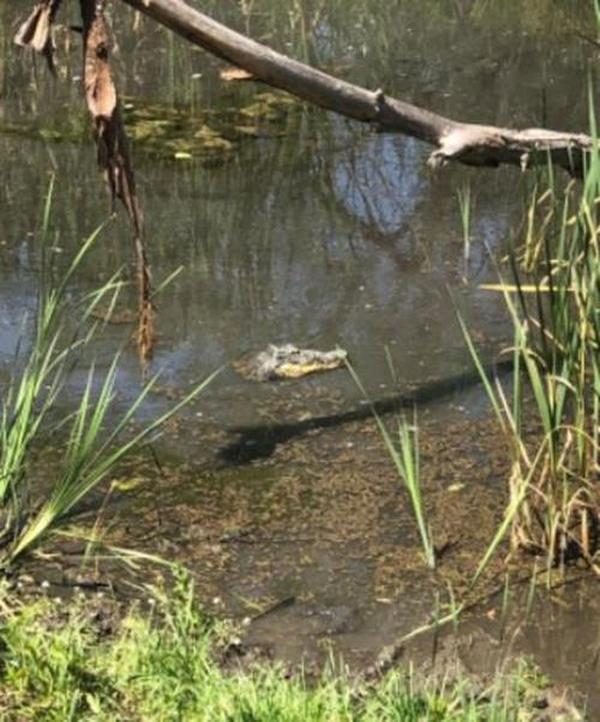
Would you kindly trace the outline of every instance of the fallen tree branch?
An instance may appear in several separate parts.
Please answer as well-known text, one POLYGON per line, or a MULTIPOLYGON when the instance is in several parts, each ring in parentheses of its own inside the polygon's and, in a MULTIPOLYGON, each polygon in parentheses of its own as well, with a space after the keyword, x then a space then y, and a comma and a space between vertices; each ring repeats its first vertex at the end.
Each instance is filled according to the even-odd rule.
POLYGON ((582 177, 586 156, 592 147, 592 139, 587 135, 532 128, 523 130, 507 129, 493 126, 458 122, 386 95, 381 90, 371 91, 329 75, 277 52, 217 22, 180 0, 122 0, 127 4, 151 17, 193 43, 247 71, 269 85, 282 89, 304 100, 358 121, 376 124, 387 131, 403 133, 437 147, 428 160, 433 167, 441 166, 452 160, 468 165, 496 167, 502 164, 516 165, 523 169, 550 161, 575 176, 582 177))

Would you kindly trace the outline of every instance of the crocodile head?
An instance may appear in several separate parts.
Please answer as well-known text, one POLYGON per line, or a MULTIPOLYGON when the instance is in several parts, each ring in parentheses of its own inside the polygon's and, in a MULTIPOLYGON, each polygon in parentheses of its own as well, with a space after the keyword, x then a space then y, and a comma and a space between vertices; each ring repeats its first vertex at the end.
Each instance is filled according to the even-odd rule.
POLYGON ((244 357, 233 365, 244 378, 260 381, 267 381, 300 378, 309 374, 335 369, 343 365, 348 355, 344 349, 336 349, 324 352, 313 349, 302 349, 290 343, 281 345, 271 345, 264 351, 244 357))

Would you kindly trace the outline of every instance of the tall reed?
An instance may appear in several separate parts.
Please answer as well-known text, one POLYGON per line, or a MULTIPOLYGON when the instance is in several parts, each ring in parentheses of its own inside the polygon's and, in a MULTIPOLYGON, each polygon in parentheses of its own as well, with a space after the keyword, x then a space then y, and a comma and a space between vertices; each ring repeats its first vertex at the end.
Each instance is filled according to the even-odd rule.
POLYGON ((457 199, 459 207, 460 216, 463 239, 465 269, 465 279, 467 275, 468 265, 470 258, 471 232, 471 214, 472 210, 471 195, 471 188, 469 184, 465 184, 462 189, 457 190, 457 199))
POLYGON ((365 388, 353 367, 347 364, 350 373, 366 400, 370 403, 372 412, 390 457, 393 462, 399 477, 402 481, 407 492, 419 534, 426 564, 430 569, 434 569, 436 564, 436 557, 434 543, 430 528, 426 521, 426 516, 421 489, 421 482, 417 416, 415 409, 412 425, 403 416, 395 420, 397 425, 395 433, 390 430, 370 400, 365 388))
POLYGON ((544 191, 535 190, 532 198, 522 247, 511 255, 508 272, 503 272, 497 289, 502 295, 513 327, 514 341, 510 351, 514 360, 512 390, 486 375, 468 331, 463 327, 470 350, 479 369, 502 432, 513 450, 509 487, 510 497, 505 519, 483 561, 483 566, 509 529, 513 549, 520 548, 546 554, 549 565, 565 563, 581 557, 600 572, 594 557, 600 549, 600 478, 599 474, 600 382, 600 158, 597 145, 590 154, 583 184, 570 183, 560 192, 549 172, 544 191))
MULTIPOLYGON (((119 355, 115 356, 96 393, 98 375, 93 362, 87 374, 87 381, 74 410, 56 422, 55 408, 74 364, 103 326, 91 317, 100 302, 108 302, 110 308, 114 306, 121 284, 115 276, 97 290, 85 296, 77 308, 73 309, 68 292, 69 283, 99 235, 101 228, 86 240, 57 285, 49 283, 49 274, 42 273, 30 351, 3 391, 0 403, 0 548, 0 567, 7 567, 37 544, 51 530, 63 522, 81 500, 104 479, 127 454, 146 439, 202 390, 213 376, 195 386, 183 400, 133 435, 125 433, 157 379, 156 375, 145 385, 126 411, 115 421, 114 401, 119 355), (56 461, 51 488, 42 499, 30 482, 32 454, 35 446, 47 439, 51 427, 62 427, 55 438, 64 438, 64 454, 56 461), (66 318, 74 309, 80 319, 75 332, 67 330, 66 318)), ((44 213, 42 238, 48 231, 52 191, 50 187, 44 213)))

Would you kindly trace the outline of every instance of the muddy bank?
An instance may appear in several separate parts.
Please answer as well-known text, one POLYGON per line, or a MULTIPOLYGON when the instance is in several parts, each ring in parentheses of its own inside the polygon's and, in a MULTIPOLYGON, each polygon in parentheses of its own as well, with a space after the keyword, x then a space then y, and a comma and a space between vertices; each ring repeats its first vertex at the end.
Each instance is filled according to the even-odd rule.
MULTIPOLYGON (((439 558, 433 574, 426 569, 412 510, 370 411, 335 414, 336 399, 312 382, 313 393, 290 385, 288 398, 260 408, 276 430, 295 417, 301 431, 278 441, 269 454, 225 465, 220 451, 239 438, 191 410, 170 424, 163 437, 121 471, 79 511, 74 539, 64 542, 51 539, 42 551, 44 560, 27 562, 21 581, 27 594, 33 589, 65 598, 82 589, 89 595, 125 601, 145 596, 144 586, 170 574, 159 561, 182 564, 193 573, 199 595, 212 613, 234 619, 243 628, 245 645, 272 659, 318 671, 333 653, 357 672, 373 671, 392 649, 394 663, 413 659, 421 664, 438 654, 438 644, 457 645, 465 670, 492 672, 513 654, 537 652, 536 660, 555 682, 572 684, 592 695, 594 649, 566 646, 575 626, 584 637, 594 616, 593 596, 555 576, 549 580, 558 586, 551 593, 543 589, 546 579, 538 579, 539 592, 530 598, 534 559, 522 556, 505 564, 506 548, 501 548, 474 591, 469 583, 501 520, 506 502, 507 454, 493 421, 466 400, 483 392, 474 386, 467 397, 459 390, 420 410, 420 438, 423 499, 439 558), (472 603, 460 626, 429 632, 406 645, 396 646, 402 637, 448 613, 453 601, 472 603), (301 416, 308 408, 331 411, 307 427, 301 416), (85 544, 92 528, 99 544, 85 544), (546 647, 552 640, 566 655, 546 647), (182 460, 180 439, 184 435, 186 457, 182 460), (503 590, 508 573, 509 604, 503 590), (188 456, 195 444, 204 453, 188 456)), ((394 424, 395 414, 386 414, 386 423, 394 424)))
POLYGON ((65 604, 57 600, 41 599, 20 604, 3 600, 1 638, 4 664, 0 708, 21 719, 41 716, 59 720, 92 712, 95 717, 115 719, 215 719, 228 720, 240 716, 256 719, 327 720, 339 718, 368 721, 401 717, 455 719, 459 716, 545 721, 582 719, 572 700, 582 709, 584 703, 569 692, 551 685, 535 666, 523 660, 505 658, 505 664, 491 673, 467 671, 459 644, 438 643, 435 656, 429 664, 388 668, 386 672, 349 671, 340 659, 331 658, 326 670, 289 664, 274 664, 264 649, 253 647, 241 640, 234 627, 210 616, 199 606, 186 576, 178 573, 169 587, 153 587, 146 602, 120 608, 111 600, 78 596, 65 604))

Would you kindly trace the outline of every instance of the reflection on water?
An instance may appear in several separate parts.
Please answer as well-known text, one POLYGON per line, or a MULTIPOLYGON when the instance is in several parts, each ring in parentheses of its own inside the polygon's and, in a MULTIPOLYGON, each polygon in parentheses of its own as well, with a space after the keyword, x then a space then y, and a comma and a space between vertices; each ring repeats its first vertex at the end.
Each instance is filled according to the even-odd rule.
MULTIPOLYGON (((345 347, 372 396, 388 395, 390 380, 386 346, 399 379, 399 390, 462 374, 470 365, 455 318, 454 298, 479 342, 496 349, 508 336, 502 304, 476 284, 495 275, 489 255, 503 251, 516 234, 528 180, 512 169, 474 171, 454 166, 432 176, 424 165, 429 149, 412 139, 377 132, 295 102, 279 103, 274 118, 254 121, 252 135, 235 141, 231 150, 205 160, 158 159, 140 140, 132 145, 156 285, 180 265, 184 270, 158 298, 156 369, 163 369, 163 387, 177 392, 249 350, 288 341, 307 347, 345 347), (471 255, 466 269, 456 193, 470 183, 474 202, 471 255)), ((548 125, 572 131, 587 126, 585 67, 596 60, 594 47, 574 32, 585 24, 591 3, 518 0, 465 2, 340 0, 322 4, 315 20, 305 4, 260 1, 251 16, 244 17, 234 4, 217 3, 215 14, 279 48, 354 80, 459 119, 517 125, 548 125)), ((30 3, 20 0, 0 6, 0 375, 9 368, 18 341, 27 331, 23 312, 33 310, 40 269, 39 220, 50 173, 57 175, 49 256, 58 268, 107 216, 108 200, 95 166, 94 153, 82 109, 78 40, 60 30, 59 78, 54 80, 10 45, 10 32, 30 3)), ((349 633, 346 649, 372 646, 390 631, 403 631, 430 597, 405 605, 405 613, 371 597, 375 586, 382 599, 402 593, 388 581, 398 572, 397 545, 411 522, 389 510, 401 503, 388 467, 382 473, 385 505, 359 476, 352 454, 367 455, 359 469, 372 474, 381 451, 354 429, 352 439, 337 429, 326 453, 315 444, 285 482, 289 459, 281 448, 274 457, 278 478, 265 483, 231 473, 231 485, 210 486, 215 520, 224 513, 257 522, 254 493, 293 495, 268 514, 289 529, 285 510, 311 510, 310 495, 327 483, 322 465, 344 463, 349 475, 337 477, 318 513, 298 521, 298 538, 317 522, 317 547, 308 544, 305 576, 294 578, 294 593, 307 594, 294 628, 323 633, 327 609, 332 609, 339 634, 349 633), (319 542, 318 519, 345 499, 349 516, 366 507, 376 515, 379 530, 361 529, 380 541, 365 544, 356 539, 324 550, 319 542), (358 597, 352 609, 342 598, 358 597)), ((218 62, 144 20, 136 33, 131 13, 117 6, 113 16, 120 50, 115 63, 121 89, 136 104, 153 107, 153 119, 174 107, 186 114, 186 134, 208 109, 214 129, 253 104, 264 86, 225 84, 218 80, 218 62)), ((212 385, 176 434, 182 458, 205 453, 210 429, 304 422, 309 415, 327 416, 356 405, 359 395, 343 371, 292 384, 252 385, 228 370, 212 385)), ((74 296, 92 288, 122 267, 132 274, 128 223, 122 217, 109 224, 72 288, 74 296)), ((184 533, 206 524, 207 489, 190 481, 186 497, 165 504, 184 560, 212 573, 227 571, 227 560, 216 570, 184 533)), ((260 546, 231 551, 230 584, 236 594, 288 592, 268 575, 294 572, 299 547, 271 545, 280 565, 264 562, 267 572, 252 587, 239 570, 261 567, 260 546)), ((450 434, 439 442, 448 454, 431 490, 443 490, 454 472, 464 482, 470 465, 479 463, 483 486, 502 477, 488 457, 450 434), (461 450, 467 462, 457 473, 452 460, 461 450)), ((123 400, 139 388, 140 374, 129 326, 108 326, 105 343, 96 349, 100 363, 108 363, 116 349, 126 344, 118 386, 123 400)), ((148 414, 167 402, 161 394, 148 402, 148 414)), ((438 518, 445 519, 445 502, 440 496, 438 518)), ((216 444, 232 444, 220 431, 216 444)), ((295 610, 281 613, 289 621, 295 610)))
MULTIPOLYGON (((467 362, 447 292, 450 288, 481 338, 504 336, 501 308, 494 297, 476 290, 476 283, 491 274, 486 251, 502 249, 518 220, 524 181, 513 171, 489 172, 452 169, 435 178, 425 170, 426 147, 410 139, 371 131, 328 114, 291 104, 275 127, 266 126, 264 136, 245 141, 222 163, 157 162, 132 145, 146 212, 156 283, 181 264, 185 270, 158 302, 160 342, 156 362, 171 383, 184 384, 247 351, 273 342, 292 341, 300 345, 344 345, 365 382, 373 389, 389 378, 384 348, 389 345, 399 377, 413 381, 455 372, 467 362), (473 245, 468 286, 463 286, 463 251, 456 190, 466 182, 474 185, 473 245)), ((445 12, 434 2, 428 15, 409 2, 399 2, 375 14, 364 27, 347 22, 346 12, 335 2, 312 29, 310 17, 259 13, 246 19, 253 34, 311 56, 320 64, 339 65, 347 78, 373 84, 376 77, 389 91, 455 116, 500 122, 540 122, 539 99, 532 91, 532 80, 552 88, 553 122, 568 129, 585 125, 585 100, 573 78, 580 77, 581 60, 588 49, 575 35, 557 35, 554 12, 512 1, 513 12, 470 7, 445 12), (314 34, 301 32, 304 23, 314 34)), ((16 135, 0 135, 4 165, 0 224, 2 296, 22 309, 25 301, 10 290, 18 273, 20 294, 34 296, 39 248, 35 232, 50 171, 59 175, 53 215, 55 239, 64 259, 106 217, 107 201, 94 167, 93 151, 82 119, 76 38, 56 82, 32 66, 27 54, 15 53, 4 39, 4 89, 0 109, 3 123, 35 122, 46 130, 47 143, 16 135), (79 129, 81 143, 53 143, 51 131, 67 116, 79 129)), ((120 46, 117 65, 122 90, 133 97, 167 106, 171 100, 193 112, 247 107, 257 92, 256 86, 219 83, 215 61, 145 21, 137 34, 132 30, 131 15, 120 8, 114 20, 120 46)), ((130 261, 127 224, 123 218, 107 230, 81 278, 81 286, 90 287, 130 261)), ((208 393, 221 404, 243 387, 231 374, 208 393)), ((13 27, 26 1, 3 8, 6 28, 13 27)), ((123 383, 138 384, 135 357, 127 356, 123 383)), ((347 394, 355 393, 341 374, 322 382, 347 394)), ((226 19, 238 26, 244 20, 233 8, 226 19)), ((368 3, 357 4, 357 18, 368 12, 368 3)), ((5 360, 13 344, 5 343, 1 350, 5 360)), ((121 343, 125 334, 114 329, 115 343, 121 343)), ((2 334, 10 336, 10 314, 2 334)))

